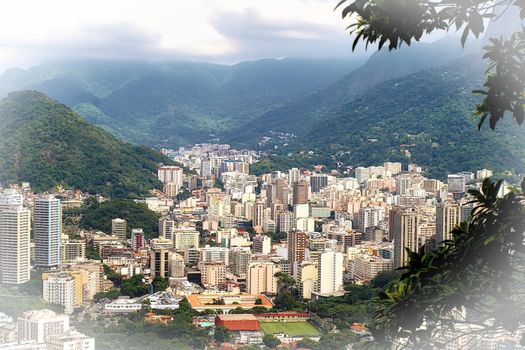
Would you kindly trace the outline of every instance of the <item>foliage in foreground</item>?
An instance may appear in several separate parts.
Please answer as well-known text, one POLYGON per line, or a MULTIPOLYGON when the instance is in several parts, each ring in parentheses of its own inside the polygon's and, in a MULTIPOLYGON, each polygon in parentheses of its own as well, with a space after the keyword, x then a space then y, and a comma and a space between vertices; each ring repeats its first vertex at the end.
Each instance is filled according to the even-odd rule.
MULTIPOLYGON (((461 334, 461 327, 468 326, 469 332, 473 329, 481 333, 501 331, 516 332, 525 322, 525 306, 521 300, 525 294, 524 273, 522 267, 525 262, 525 197, 517 190, 509 193, 502 198, 497 197, 503 182, 494 183, 488 178, 483 184, 481 191, 470 190, 475 208, 469 220, 452 231, 453 239, 442 243, 436 250, 419 254, 414 252, 409 253, 410 260, 399 282, 392 285, 375 299, 376 311, 374 318, 369 324, 369 328, 376 341, 388 347, 394 344, 412 344, 420 347, 428 344, 441 346, 443 332, 455 329, 461 334)), ((525 180, 521 190, 525 192, 525 180)))

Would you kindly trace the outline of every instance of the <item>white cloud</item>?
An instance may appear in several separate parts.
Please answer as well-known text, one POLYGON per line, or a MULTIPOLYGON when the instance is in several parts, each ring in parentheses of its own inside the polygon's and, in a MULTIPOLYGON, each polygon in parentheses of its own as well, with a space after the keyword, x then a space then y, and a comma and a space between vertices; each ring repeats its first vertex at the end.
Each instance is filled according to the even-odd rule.
POLYGON ((93 0, 88 1, 70 0, 19 0, 4 2, 0 14, 0 70, 14 66, 25 67, 38 63, 45 58, 78 56, 153 59, 197 59, 228 62, 265 57, 308 56, 312 53, 321 53, 325 56, 338 55, 348 51, 349 40, 344 31, 345 26, 338 13, 333 11, 336 1, 308 0, 93 0))

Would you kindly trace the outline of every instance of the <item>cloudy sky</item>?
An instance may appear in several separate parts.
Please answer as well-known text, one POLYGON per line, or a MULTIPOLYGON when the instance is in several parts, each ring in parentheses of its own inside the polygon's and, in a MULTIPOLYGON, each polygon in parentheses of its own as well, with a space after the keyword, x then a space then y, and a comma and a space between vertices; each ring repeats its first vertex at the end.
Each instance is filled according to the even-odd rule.
POLYGON ((340 11, 333 11, 338 0, 88 0, 17 0, 3 2, 0 14, 0 72, 11 67, 26 68, 51 58, 95 57, 100 58, 161 60, 176 59, 188 59, 227 63, 233 63, 245 60, 272 57, 347 57, 350 53, 351 41, 344 28, 349 24, 341 19, 340 11))

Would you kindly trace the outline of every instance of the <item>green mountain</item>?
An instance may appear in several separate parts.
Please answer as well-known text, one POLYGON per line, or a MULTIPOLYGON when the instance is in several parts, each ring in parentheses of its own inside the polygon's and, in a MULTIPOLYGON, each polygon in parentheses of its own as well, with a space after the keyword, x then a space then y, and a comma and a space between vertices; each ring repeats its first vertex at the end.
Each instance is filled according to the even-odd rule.
POLYGON ((159 147, 180 145, 197 142, 205 142, 219 134, 238 127, 264 113, 312 91, 332 83, 363 63, 359 57, 347 60, 269 59, 239 63, 231 66, 196 62, 149 62, 90 60, 80 61, 60 61, 48 62, 27 70, 13 69, 6 72, 0 78, 0 95, 17 90, 34 90, 39 91, 71 107, 93 124, 100 126, 120 137, 135 143, 159 147))
POLYGON ((285 147, 281 147, 276 156, 264 160, 260 166, 267 170, 272 168, 272 164, 282 168, 283 158, 294 164, 324 164, 334 167, 341 164, 355 166, 379 164, 385 161, 401 161, 406 164, 414 162, 427 168, 430 176, 443 177, 448 172, 489 168, 502 172, 508 170, 519 172, 525 171, 525 129, 516 125, 509 117, 500 124, 494 132, 485 127, 481 131, 477 130, 478 119, 472 114, 479 99, 470 92, 484 84, 483 66, 477 56, 469 56, 437 68, 430 69, 398 79, 393 79, 379 84, 360 97, 341 106, 302 132, 285 147))
POLYGON ((4 183, 28 181, 36 191, 48 190, 58 185, 62 185, 68 188, 79 188, 85 191, 116 197, 132 197, 147 194, 148 190, 161 185, 154 176, 158 163, 173 164, 168 158, 146 147, 137 146, 121 141, 107 132, 86 122, 83 118, 64 105, 53 100, 38 92, 23 91, 11 93, 0 102, 0 182, 4 183))
POLYGON ((341 79, 309 94, 304 94, 284 105, 259 116, 226 135, 226 141, 233 144, 253 146, 257 144, 263 136, 269 136, 269 131, 299 134, 304 133, 316 123, 324 121, 326 117, 347 103, 367 94, 370 89, 383 82, 413 74, 433 67, 437 67, 464 56, 468 52, 477 52, 479 47, 477 42, 472 42, 465 51, 459 43, 458 39, 447 37, 433 43, 418 43, 400 50, 390 51, 385 50, 374 53, 363 66, 356 69, 341 79))

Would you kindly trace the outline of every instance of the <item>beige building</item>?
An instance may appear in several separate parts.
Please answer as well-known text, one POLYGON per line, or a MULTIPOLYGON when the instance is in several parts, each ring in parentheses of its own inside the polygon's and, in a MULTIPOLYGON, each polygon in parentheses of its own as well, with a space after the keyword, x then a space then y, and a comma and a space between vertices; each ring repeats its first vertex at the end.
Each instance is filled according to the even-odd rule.
POLYGON ((175 229, 174 234, 174 243, 175 249, 180 250, 184 250, 188 247, 194 247, 199 248, 199 232, 192 228, 182 228, 180 229, 175 229))
POLYGON ((158 249, 150 251, 150 273, 152 277, 158 277, 169 278, 169 251, 165 249, 158 249))
POLYGON ((127 226, 127 221, 119 218, 116 218, 112 220, 112 235, 117 237, 118 239, 119 240, 124 241, 126 240, 127 226))
POLYGON ((389 235, 394 239, 394 268, 398 268, 403 266, 407 263, 408 259, 406 248, 410 249, 412 251, 417 251, 418 249, 419 227, 421 218, 416 208, 394 207, 390 210, 389 221, 389 235))
POLYGON ((247 292, 250 294, 257 294, 266 293, 273 294, 277 293, 277 279, 274 275, 281 270, 277 265, 272 262, 253 262, 248 267, 246 284, 247 282, 247 292))
POLYGON ((436 206, 436 244, 438 244, 444 240, 449 240, 453 238, 451 232, 453 228, 461 223, 462 216, 461 213, 461 206, 457 203, 453 201, 445 201, 436 206))
POLYGON ((386 271, 390 271, 394 269, 394 261, 391 259, 385 259, 379 256, 375 256, 364 254, 358 254, 354 259, 354 275, 356 280, 361 282, 366 283, 370 282, 375 276, 381 272, 386 271))
POLYGON ((312 292, 316 291, 318 279, 318 269, 316 263, 304 262, 299 266, 297 284, 302 299, 312 299, 312 292))
POLYGON ((83 260, 85 257, 86 243, 82 240, 65 240, 61 242, 60 250, 61 248, 61 254, 60 254, 62 262, 68 261, 83 260))
POLYGON ((200 264, 201 276, 201 281, 203 285, 216 286, 226 283, 226 265, 222 262, 206 262, 200 264))

